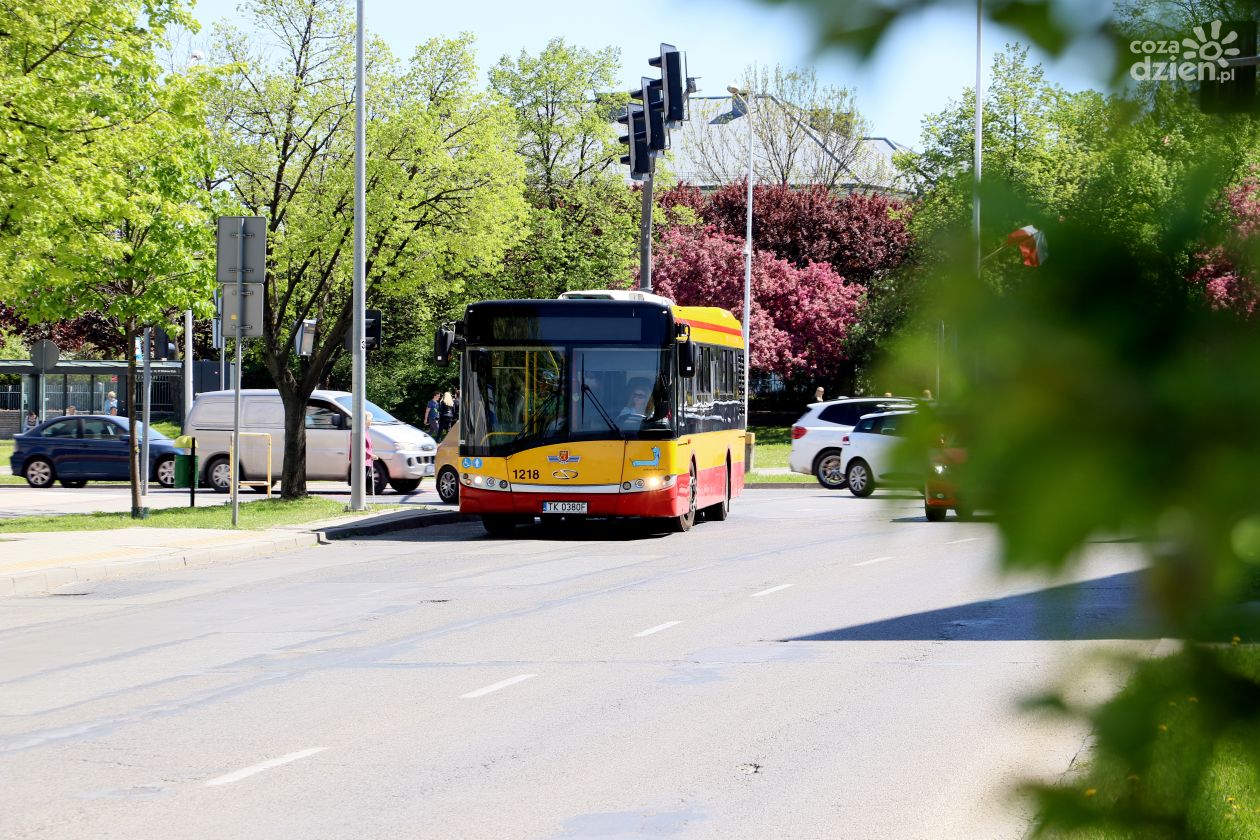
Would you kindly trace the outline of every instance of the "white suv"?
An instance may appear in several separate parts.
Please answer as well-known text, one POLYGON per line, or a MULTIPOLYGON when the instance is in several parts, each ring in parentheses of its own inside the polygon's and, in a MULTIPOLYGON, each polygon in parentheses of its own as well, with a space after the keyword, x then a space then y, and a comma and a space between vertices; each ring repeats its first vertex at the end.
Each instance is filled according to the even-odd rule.
POLYGON ((842 469, 841 456, 842 441, 864 415, 896 409, 915 408, 915 402, 907 398, 889 397, 871 398, 844 398, 809 405, 807 412, 792 426, 792 441, 789 467, 794 472, 814 475, 823 486, 833 490, 845 487, 845 475, 842 469))
POLYGON ((907 469, 906 456, 898 451, 919 416, 915 411, 886 411, 864 417, 845 437, 841 453, 843 476, 850 491, 854 496, 863 497, 870 496, 878 484, 923 489, 926 472, 924 466, 907 469))

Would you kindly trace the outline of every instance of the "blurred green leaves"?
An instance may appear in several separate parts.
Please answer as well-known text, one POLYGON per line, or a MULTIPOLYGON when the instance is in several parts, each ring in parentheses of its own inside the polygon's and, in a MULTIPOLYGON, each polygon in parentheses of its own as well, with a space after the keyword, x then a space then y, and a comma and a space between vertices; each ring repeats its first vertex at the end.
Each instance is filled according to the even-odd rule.
MULTIPOLYGON (((1148 560, 1144 595, 1160 636, 1187 640, 1180 654, 1138 665, 1126 690, 1101 708, 1077 707, 1064 696, 1041 702, 1091 721, 1097 745, 1090 766, 1068 784, 1038 787, 1041 834, 1058 837, 1260 837, 1260 637, 1257 587, 1260 546, 1260 324, 1243 308, 1220 307, 1189 276, 1208 248, 1229 238, 1232 266, 1253 266, 1260 234, 1230 212, 1229 191, 1252 174, 1260 137, 1255 117, 1203 115, 1189 86, 1157 82, 1113 93, 1063 96, 1011 61, 988 95, 996 123, 1021 109, 1041 122, 1020 122, 1029 147, 1006 167, 1001 145, 987 150, 997 165, 985 167, 980 242, 967 235, 971 179, 968 99, 927 121, 924 150, 913 163, 932 176, 918 221, 930 259, 921 265, 926 304, 912 323, 946 325, 946 341, 927 331, 907 332, 882 381, 925 382, 939 363, 946 414, 968 449, 966 488, 991 508, 1004 543, 1003 562, 1008 569, 1064 570, 1100 539, 1131 538, 1148 560), (1000 246, 1009 230, 1032 222, 1046 233, 1051 257, 1038 268, 1026 268, 1000 246), (994 256, 977 277, 975 249, 994 256)), ((1082 14, 1078 3, 984 0, 986 18, 1013 28, 1021 41, 1058 56, 1082 41, 1105 42, 1120 56, 1133 32, 1181 32, 1194 23, 1258 16, 1255 4, 1213 0, 1178 3, 1123 3, 1112 17, 1082 14)), ((818 17, 822 43, 869 56, 901 18, 944 5, 922 0, 838 3, 800 0, 818 17)), ((974 15, 975 4, 952 6, 974 15)))

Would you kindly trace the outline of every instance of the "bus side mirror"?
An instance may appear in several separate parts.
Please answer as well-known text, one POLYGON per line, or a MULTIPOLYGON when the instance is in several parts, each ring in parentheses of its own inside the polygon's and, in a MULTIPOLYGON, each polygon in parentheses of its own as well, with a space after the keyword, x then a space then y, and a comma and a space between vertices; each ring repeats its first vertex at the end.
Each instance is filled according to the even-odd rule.
POLYGON ((434 361, 437 366, 444 367, 449 365, 452 351, 455 344, 455 331, 451 329, 440 328, 435 331, 434 342, 434 361))
POLYGON ((678 373, 681 378, 690 378, 695 375, 697 363, 697 349, 695 344, 690 341, 678 344, 678 373))

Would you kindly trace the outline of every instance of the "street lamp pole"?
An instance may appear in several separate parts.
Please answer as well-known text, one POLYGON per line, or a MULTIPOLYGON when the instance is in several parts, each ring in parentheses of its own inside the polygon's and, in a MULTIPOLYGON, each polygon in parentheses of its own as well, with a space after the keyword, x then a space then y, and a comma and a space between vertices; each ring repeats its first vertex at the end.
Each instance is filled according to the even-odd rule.
POLYGON ((750 363, 751 350, 750 341, 752 244, 753 213, 754 205, 753 191, 754 139, 752 116, 752 96, 750 91, 743 91, 733 86, 728 86, 727 91, 738 97, 744 102, 748 128, 748 162, 746 208, 746 233, 743 253, 745 260, 743 307, 744 379, 744 414, 746 425, 749 417, 750 363))
POLYGON ((364 26, 364 0, 357 0, 356 20, 355 153, 352 312, 352 403, 351 498, 350 509, 356 511, 365 510, 365 425, 365 224, 365 109, 364 26))

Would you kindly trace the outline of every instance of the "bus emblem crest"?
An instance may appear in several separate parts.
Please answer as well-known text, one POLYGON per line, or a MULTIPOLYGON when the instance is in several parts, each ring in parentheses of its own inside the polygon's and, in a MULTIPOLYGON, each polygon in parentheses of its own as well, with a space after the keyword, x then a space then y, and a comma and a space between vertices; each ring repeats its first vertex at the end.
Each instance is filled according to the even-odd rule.
POLYGON ((571 455, 567 449, 563 449, 556 455, 551 455, 547 456, 549 462, 567 464, 580 462, 581 456, 571 455))

